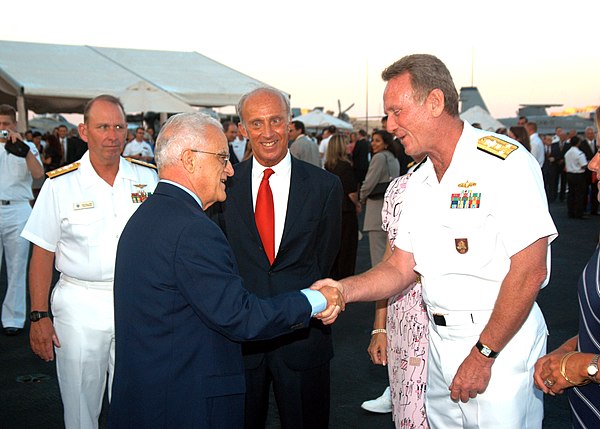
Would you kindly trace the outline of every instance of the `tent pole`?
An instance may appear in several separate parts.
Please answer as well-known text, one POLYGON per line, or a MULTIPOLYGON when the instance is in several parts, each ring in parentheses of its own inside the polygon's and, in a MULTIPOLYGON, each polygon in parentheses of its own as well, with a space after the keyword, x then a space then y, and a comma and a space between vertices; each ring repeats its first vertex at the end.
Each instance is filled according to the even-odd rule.
POLYGON ((17 96, 16 100, 18 117, 17 129, 20 133, 24 134, 28 128, 28 123, 27 110, 25 102, 25 98, 21 91, 17 96))

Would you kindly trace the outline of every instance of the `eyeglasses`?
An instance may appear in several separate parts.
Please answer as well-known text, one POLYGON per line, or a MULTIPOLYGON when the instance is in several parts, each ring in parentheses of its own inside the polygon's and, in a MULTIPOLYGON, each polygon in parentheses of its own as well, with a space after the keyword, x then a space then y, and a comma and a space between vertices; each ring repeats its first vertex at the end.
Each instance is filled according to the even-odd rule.
POLYGON ((230 158, 230 154, 217 153, 199 150, 194 149, 190 149, 190 151, 198 153, 211 154, 216 156, 220 158, 224 166, 226 166, 230 158))

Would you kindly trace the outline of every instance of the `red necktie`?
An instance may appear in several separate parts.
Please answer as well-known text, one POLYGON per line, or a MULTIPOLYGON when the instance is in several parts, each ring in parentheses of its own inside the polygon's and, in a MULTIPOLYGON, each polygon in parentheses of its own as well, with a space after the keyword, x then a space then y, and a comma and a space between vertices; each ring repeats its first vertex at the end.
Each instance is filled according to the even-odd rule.
POLYGON ((269 178, 274 172, 271 168, 264 169, 264 174, 258 191, 255 210, 255 221, 266 255, 272 265, 275 255, 274 213, 273 195, 269 183, 269 178))

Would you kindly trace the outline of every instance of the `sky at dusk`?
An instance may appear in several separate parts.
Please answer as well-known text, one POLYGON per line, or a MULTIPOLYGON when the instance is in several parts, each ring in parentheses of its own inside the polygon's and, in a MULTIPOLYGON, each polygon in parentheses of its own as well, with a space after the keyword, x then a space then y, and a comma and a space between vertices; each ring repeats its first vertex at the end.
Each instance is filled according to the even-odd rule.
MULTIPOLYGON (((446 63, 458 88, 473 84, 479 88, 493 116, 498 118, 513 116, 521 103, 563 104, 565 108, 600 104, 600 46, 598 42, 600 23, 600 2, 576 0, 565 2, 517 1, 432 1, 372 0, 361 2, 304 0, 296 2, 262 0, 246 1, 117 1, 87 2, 64 0, 45 2, 23 0, 3 5, 3 21, 0 27, 0 40, 160 50, 195 51, 291 94, 292 106, 310 109, 318 105, 337 113, 337 100, 341 99, 342 109, 354 103, 349 115, 364 117, 368 111, 369 117, 383 114, 381 70, 403 56, 414 53, 429 53, 437 56, 446 63)), ((32 58, 32 67, 44 67, 32 58)))

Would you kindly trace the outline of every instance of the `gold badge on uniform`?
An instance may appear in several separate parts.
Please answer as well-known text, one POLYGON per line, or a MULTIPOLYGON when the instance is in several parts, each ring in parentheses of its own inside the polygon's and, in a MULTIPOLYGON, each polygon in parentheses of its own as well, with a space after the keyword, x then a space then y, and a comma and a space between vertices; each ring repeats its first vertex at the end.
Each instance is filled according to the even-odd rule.
POLYGON ((133 204, 134 203, 142 203, 152 194, 147 192, 143 189, 148 185, 144 184, 135 184, 134 186, 139 189, 138 192, 134 193, 131 194, 133 204))
POLYGON ((468 242, 467 238, 458 238, 456 239, 455 240, 455 247, 458 253, 463 254, 467 253, 468 251, 468 242))

